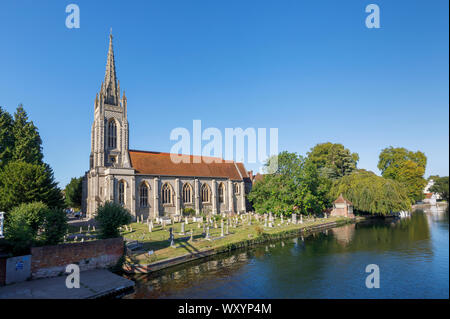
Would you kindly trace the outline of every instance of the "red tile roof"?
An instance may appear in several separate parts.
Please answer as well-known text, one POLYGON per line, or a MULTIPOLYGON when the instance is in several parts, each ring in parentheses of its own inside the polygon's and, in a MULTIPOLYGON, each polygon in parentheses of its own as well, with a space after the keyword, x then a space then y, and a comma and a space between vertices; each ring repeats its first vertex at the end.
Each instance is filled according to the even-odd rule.
POLYGON ((348 200, 344 198, 342 194, 340 194, 340 196, 333 202, 336 203, 345 203, 351 205, 353 205, 352 202, 351 202, 348 200))
POLYGON ((189 163, 177 163, 171 160, 171 155, 178 156, 177 154, 132 150, 129 153, 131 162, 131 166, 135 169, 138 174, 158 175, 177 176, 207 177, 228 178, 232 180, 242 180, 248 178, 248 174, 243 164, 232 161, 227 161, 219 158, 211 157, 187 155, 181 155, 184 160, 189 160, 189 163))

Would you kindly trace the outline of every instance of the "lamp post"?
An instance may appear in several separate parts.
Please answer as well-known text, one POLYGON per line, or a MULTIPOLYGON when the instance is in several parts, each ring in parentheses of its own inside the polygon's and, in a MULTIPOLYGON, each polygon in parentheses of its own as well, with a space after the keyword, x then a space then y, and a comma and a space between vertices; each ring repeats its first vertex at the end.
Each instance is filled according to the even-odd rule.
POLYGON ((4 218, 4 212, 0 212, 0 238, 3 238, 3 234, 4 218))

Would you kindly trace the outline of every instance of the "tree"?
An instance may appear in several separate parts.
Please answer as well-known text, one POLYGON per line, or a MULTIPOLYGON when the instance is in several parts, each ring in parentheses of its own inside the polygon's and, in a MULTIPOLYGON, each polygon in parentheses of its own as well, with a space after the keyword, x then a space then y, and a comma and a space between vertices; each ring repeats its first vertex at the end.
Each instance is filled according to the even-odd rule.
POLYGON ((411 204, 406 191, 402 184, 394 180, 381 177, 376 175, 372 172, 363 170, 358 170, 352 174, 344 177, 334 183, 332 188, 331 193, 334 198, 341 194, 353 203, 355 211, 366 213, 384 215, 405 210, 410 210, 411 204))
POLYGON ((448 202, 449 200, 449 177, 447 176, 445 177, 440 177, 434 180, 434 184, 430 188, 430 192, 436 193, 440 195, 440 197, 448 202))
POLYGON ((42 148, 42 141, 37 128, 32 121, 29 121, 27 114, 22 105, 19 105, 14 115, 14 121, 12 127, 12 131, 14 138, 14 147, 12 151, 12 160, 17 161, 22 161, 33 164, 41 164, 43 159, 42 148))
POLYGON ((8 112, 2 110, 0 106, 0 169, 10 161, 12 155, 11 153, 14 146, 14 140, 13 136, 12 131, 13 120, 11 116, 8 112))
POLYGON ((95 219, 98 223, 100 228, 100 238, 114 238, 120 236, 119 227, 131 223, 132 218, 128 210, 116 203, 112 202, 107 202, 103 205, 98 207, 97 212, 95 219))
POLYGON ((41 202, 36 202, 32 203, 27 203, 19 205, 10 211, 5 221, 5 237, 8 243, 11 247, 11 251, 16 254, 28 253, 29 248, 31 247, 35 240, 41 225, 44 219, 45 211, 47 210, 47 206, 41 202))
POLYGON ((36 201, 40 201, 51 207, 63 207, 64 203, 61 192, 56 183, 51 168, 46 164, 32 164, 18 161, 20 162, 9 162, 0 172, 0 210, 8 212, 14 207, 24 203, 28 203, 36 201))
POLYGON ((423 190, 426 184, 426 181, 423 176, 424 176, 427 160, 425 154, 420 151, 414 152, 410 151, 405 148, 395 148, 391 146, 382 150, 379 156, 378 168, 380 169, 383 177, 398 181, 404 185, 408 192, 408 196, 413 203, 422 199, 424 195, 423 190))
POLYGON ((265 175, 264 179, 256 183, 248 196, 257 213, 264 213, 270 211, 276 214, 291 214, 295 207, 298 212, 305 214, 319 213, 325 209, 327 205, 326 198, 326 183, 317 170, 316 166, 310 161, 305 158, 294 153, 282 152, 276 157, 269 158, 265 165, 266 169, 271 169, 277 167, 274 173, 265 175), (277 161, 277 165, 272 164, 277 161))
POLYGON ((48 245, 55 245, 63 241, 63 239, 68 229, 67 217, 65 213, 62 209, 52 208, 54 209, 46 209, 43 220, 42 227, 43 232, 41 238, 43 244, 48 245))
POLYGON ((80 178, 72 178, 69 184, 68 183, 65 189, 65 202, 68 207, 76 208, 80 208, 81 207, 82 195, 82 185, 83 177, 78 177, 80 178))
POLYGON ((356 153, 352 153, 341 144, 334 144, 330 142, 315 145, 307 155, 310 160, 314 163, 322 174, 331 179, 337 179, 350 174, 356 170, 357 164, 360 156, 356 153))

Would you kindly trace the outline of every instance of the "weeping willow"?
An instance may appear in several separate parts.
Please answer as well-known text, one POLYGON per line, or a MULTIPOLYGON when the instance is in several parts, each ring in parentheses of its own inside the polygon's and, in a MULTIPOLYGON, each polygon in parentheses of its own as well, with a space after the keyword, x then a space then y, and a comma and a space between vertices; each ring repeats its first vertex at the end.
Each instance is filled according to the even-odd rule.
POLYGON ((356 211, 373 214, 385 215, 404 210, 410 210, 411 206, 406 189, 398 182, 378 176, 371 172, 363 170, 359 170, 350 175, 346 176, 335 182, 330 193, 336 198, 340 194, 352 202, 356 211))

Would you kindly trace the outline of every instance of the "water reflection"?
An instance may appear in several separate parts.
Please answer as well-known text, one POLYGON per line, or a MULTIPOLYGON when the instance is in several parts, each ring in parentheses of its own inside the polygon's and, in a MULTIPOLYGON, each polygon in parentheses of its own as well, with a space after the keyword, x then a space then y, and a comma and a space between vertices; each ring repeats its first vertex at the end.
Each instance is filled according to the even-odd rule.
POLYGON ((146 276, 142 275, 134 277, 137 285, 136 292, 127 298, 431 298, 448 298, 448 211, 438 214, 429 212, 417 211, 409 218, 377 220, 344 226, 302 237, 266 244, 247 250, 211 257, 209 259, 193 262, 146 276), (370 263, 379 264, 382 275, 382 289, 365 289, 365 266, 370 263))

